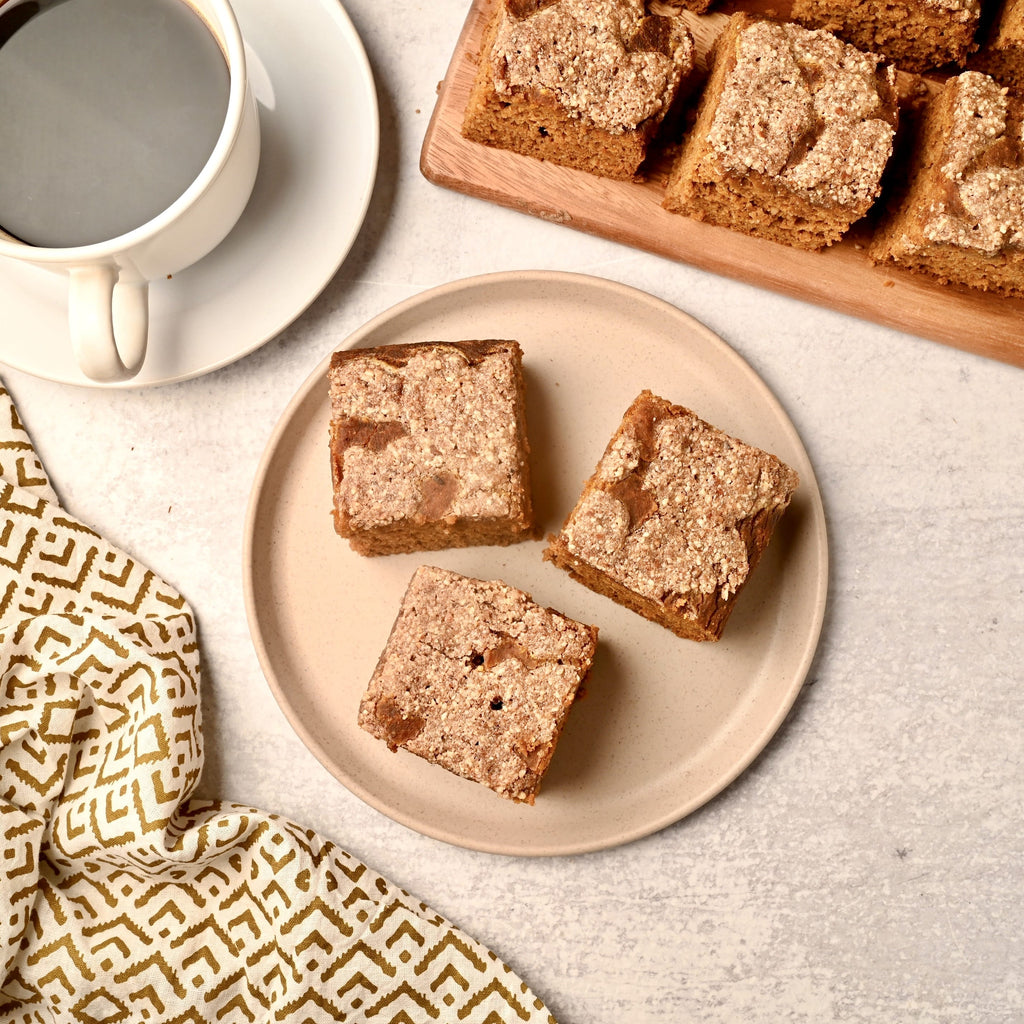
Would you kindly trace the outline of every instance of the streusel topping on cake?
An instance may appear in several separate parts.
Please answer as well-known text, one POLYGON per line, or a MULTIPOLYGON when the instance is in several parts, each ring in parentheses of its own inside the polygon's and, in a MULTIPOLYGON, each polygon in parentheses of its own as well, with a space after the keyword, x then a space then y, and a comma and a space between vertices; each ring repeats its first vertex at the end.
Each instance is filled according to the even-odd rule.
POLYGON ((742 585, 749 572, 747 550, 737 524, 760 513, 786 504, 797 483, 796 474, 778 459, 715 430, 690 411, 678 409, 674 415, 653 421, 637 416, 612 442, 595 472, 599 487, 587 494, 561 531, 570 553, 607 572, 639 594, 660 602, 667 593, 708 595, 720 590, 726 599, 742 585))
POLYGON ((480 781, 513 800, 531 799, 583 677, 590 668, 597 630, 534 603, 526 594, 499 581, 473 580, 434 566, 421 566, 415 573, 384 654, 360 706, 359 723, 394 748, 401 746, 460 775, 480 781))
POLYGON ((971 71, 958 76, 952 114, 952 124, 943 158, 941 172, 949 182, 949 196, 935 200, 923 233, 931 241, 995 253, 1006 247, 1024 249, 1024 167, 1020 167, 1022 159, 1022 122, 1011 117, 1007 90, 987 75, 971 71))
POLYGON ((895 129, 884 101, 895 85, 893 68, 879 68, 879 58, 856 49, 824 31, 805 29, 797 25, 755 21, 738 37, 735 65, 724 88, 707 141, 726 170, 741 175, 751 170, 774 178, 812 200, 850 206, 867 204, 877 196, 882 172, 890 156, 895 129))
POLYGON ((493 357, 493 371, 481 376, 467 356, 454 346, 433 347, 396 365, 382 358, 351 359, 333 371, 331 392, 334 415, 339 419, 338 444, 344 463, 341 499, 353 524, 363 529, 424 515, 430 518, 504 516, 519 510, 510 508, 511 482, 516 473, 515 413, 516 389, 510 361, 493 357))
POLYGON ((919 0, 923 5, 941 9, 949 12, 956 16, 956 20, 963 21, 977 17, 980 12, 980 0, 919 0))
POLYGON ((495 90, 505 95, 514 88, 549 95, 574 115, 587 118, 599 127, 615 134, 631 130, 662 111, 668 97, 692 63, 693 40, 677 19, 647 15, 644 0, 505 0, 506 10, 494 43, 495 90))

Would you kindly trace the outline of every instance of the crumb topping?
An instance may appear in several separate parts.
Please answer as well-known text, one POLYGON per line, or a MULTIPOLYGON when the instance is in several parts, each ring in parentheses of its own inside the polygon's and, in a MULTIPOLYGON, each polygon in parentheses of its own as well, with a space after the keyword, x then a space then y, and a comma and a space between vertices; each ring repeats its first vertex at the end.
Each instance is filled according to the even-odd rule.
POLYGON ((967 21, 979 17, 981 8, 980 0, 922 0, 923 5, 944 10, 953 13, 958 21, 967 21))
POLYGON ((514 3, 506 1, 504 17, 496 36, 493 52, 496 91, 501 95, 516 89, 549 94, 573 116, 586 118, 602 129, 619 135, 666 111, 683 74, 693 66, 693 40, 680 19, 647 15, 644 0, 556 0, 552 3, 514 3))
POLYGON ((413 576, 389 641, 360 707, 360 724, 393 747, 401 746, 459 775, 483 783, 513 800, 532 800, 578 688, 590 667, 597 630, 534 603, 528 595, 500 581, 477 581, 433 566, 421 566, 413 576))
POLYGON ((335 500, 355 528, 365 530, 404 520, 435 521, 445 517, 470 518, 501 517, 520 514, 518 441, 517 437, 518 369, 511 344, 473 360, 455 345, 426 345, 398 363, 371 353, 332 366, 330 384, 335 457, 340 463, 335 500))
POLYGON ((597 567, 641 595, 660 602, 670 595, 683 602, 717 592, 726 600, 745 582, 749 571, 747 549, 738 529, 741 522, 765 511, 786 508, 798 482, 797 474, 774 456, 724 434, 684 408, 671 405, 645 391, 631 407, 597 467, 594 478, 563 529, 562 537, 571 554, 597 567))
POLYGON ((987 75, 971 71, 959 75, 948 87, 954 89, 950 130, 942 156, 941 174, 949 182, 948 195, 933 202, 923 231, 928 241, 970 248, 993 254, 1005 248, 1024 248, 1024 169, 1022 162, 1021 119, 1012 118, 1007 90, 987 75))
POLYGON ((765 21, 753 21, 738 34, 734 66, 726 79, 707 142, 726 171, 743 176, 751 171, 772 177, 813 202, 865 209, 879 195, 881 175, 892 151, 896 114, 893 67, 881 66, 881 59, 842 42, 828 32, 765 21))

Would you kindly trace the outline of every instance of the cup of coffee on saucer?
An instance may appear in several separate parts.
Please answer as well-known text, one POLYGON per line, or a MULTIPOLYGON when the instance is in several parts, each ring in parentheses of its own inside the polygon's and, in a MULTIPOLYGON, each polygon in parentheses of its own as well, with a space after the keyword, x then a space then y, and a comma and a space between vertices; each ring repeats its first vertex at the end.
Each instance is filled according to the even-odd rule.
POLYGON ((146 354, 149 314, 148 282, 169 277, 199 261, 226 237, 243 212, 256 180, 260 149, 258 111, 247 77, 243 39, 228 0, 0 0, 0 94, 5 112, 0 120, 0 255, 67 276, 69 343, 84 374, 97 382, 130 380, 142 367, 146 354))

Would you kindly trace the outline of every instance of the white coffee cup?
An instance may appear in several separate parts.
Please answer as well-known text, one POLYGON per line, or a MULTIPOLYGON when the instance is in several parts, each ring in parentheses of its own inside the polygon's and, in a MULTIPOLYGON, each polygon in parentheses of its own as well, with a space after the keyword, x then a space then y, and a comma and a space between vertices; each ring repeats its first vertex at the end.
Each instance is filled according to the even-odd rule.
POLYGON ((142 367, 147 349, 149 313, 148 283, 175 274, 200 260, 226 237, 240 217, 250 197, 258 170, 260 145, 258 112, 247 74, 243 38, 228 0, 183 0, 196 11, 217 40, 228 65, 229 91, 226 116, 211 155, 194 181, 175 202, 147 222, 107 241, 73 247, 49 248, 26 244, 0 229, 0 255, 68 276, 69 341, 82 372, 97 382, 123 381, 134 377, 142 367))

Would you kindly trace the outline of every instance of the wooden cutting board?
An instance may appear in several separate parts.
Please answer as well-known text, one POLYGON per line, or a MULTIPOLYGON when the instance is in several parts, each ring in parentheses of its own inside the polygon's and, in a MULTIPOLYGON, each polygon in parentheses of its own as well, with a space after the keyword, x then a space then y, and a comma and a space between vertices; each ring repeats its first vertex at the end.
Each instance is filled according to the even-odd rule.
MULTIPOLYGON (((669 150, 652 160, 648 180, 638 183, 613 181, 469 142, 461 136, 460 127, 477 64, 482 33, 497 0, 474 0, 439 92, 423 145, 420 164, 423 175, 435 184, 728 277, 1024 368, 1024 301, 938 284, 897 269, 875 267, 866 254, 867 231, 855 229, 841 242, 821 252, 806 252, 751 238, 666 211, 660 206, 671 157, 669 150)), ((689 16, 701 61, 728 17, 720 14, 689 16)), ((756 1, 742 6, 754 10, 756 1)))

